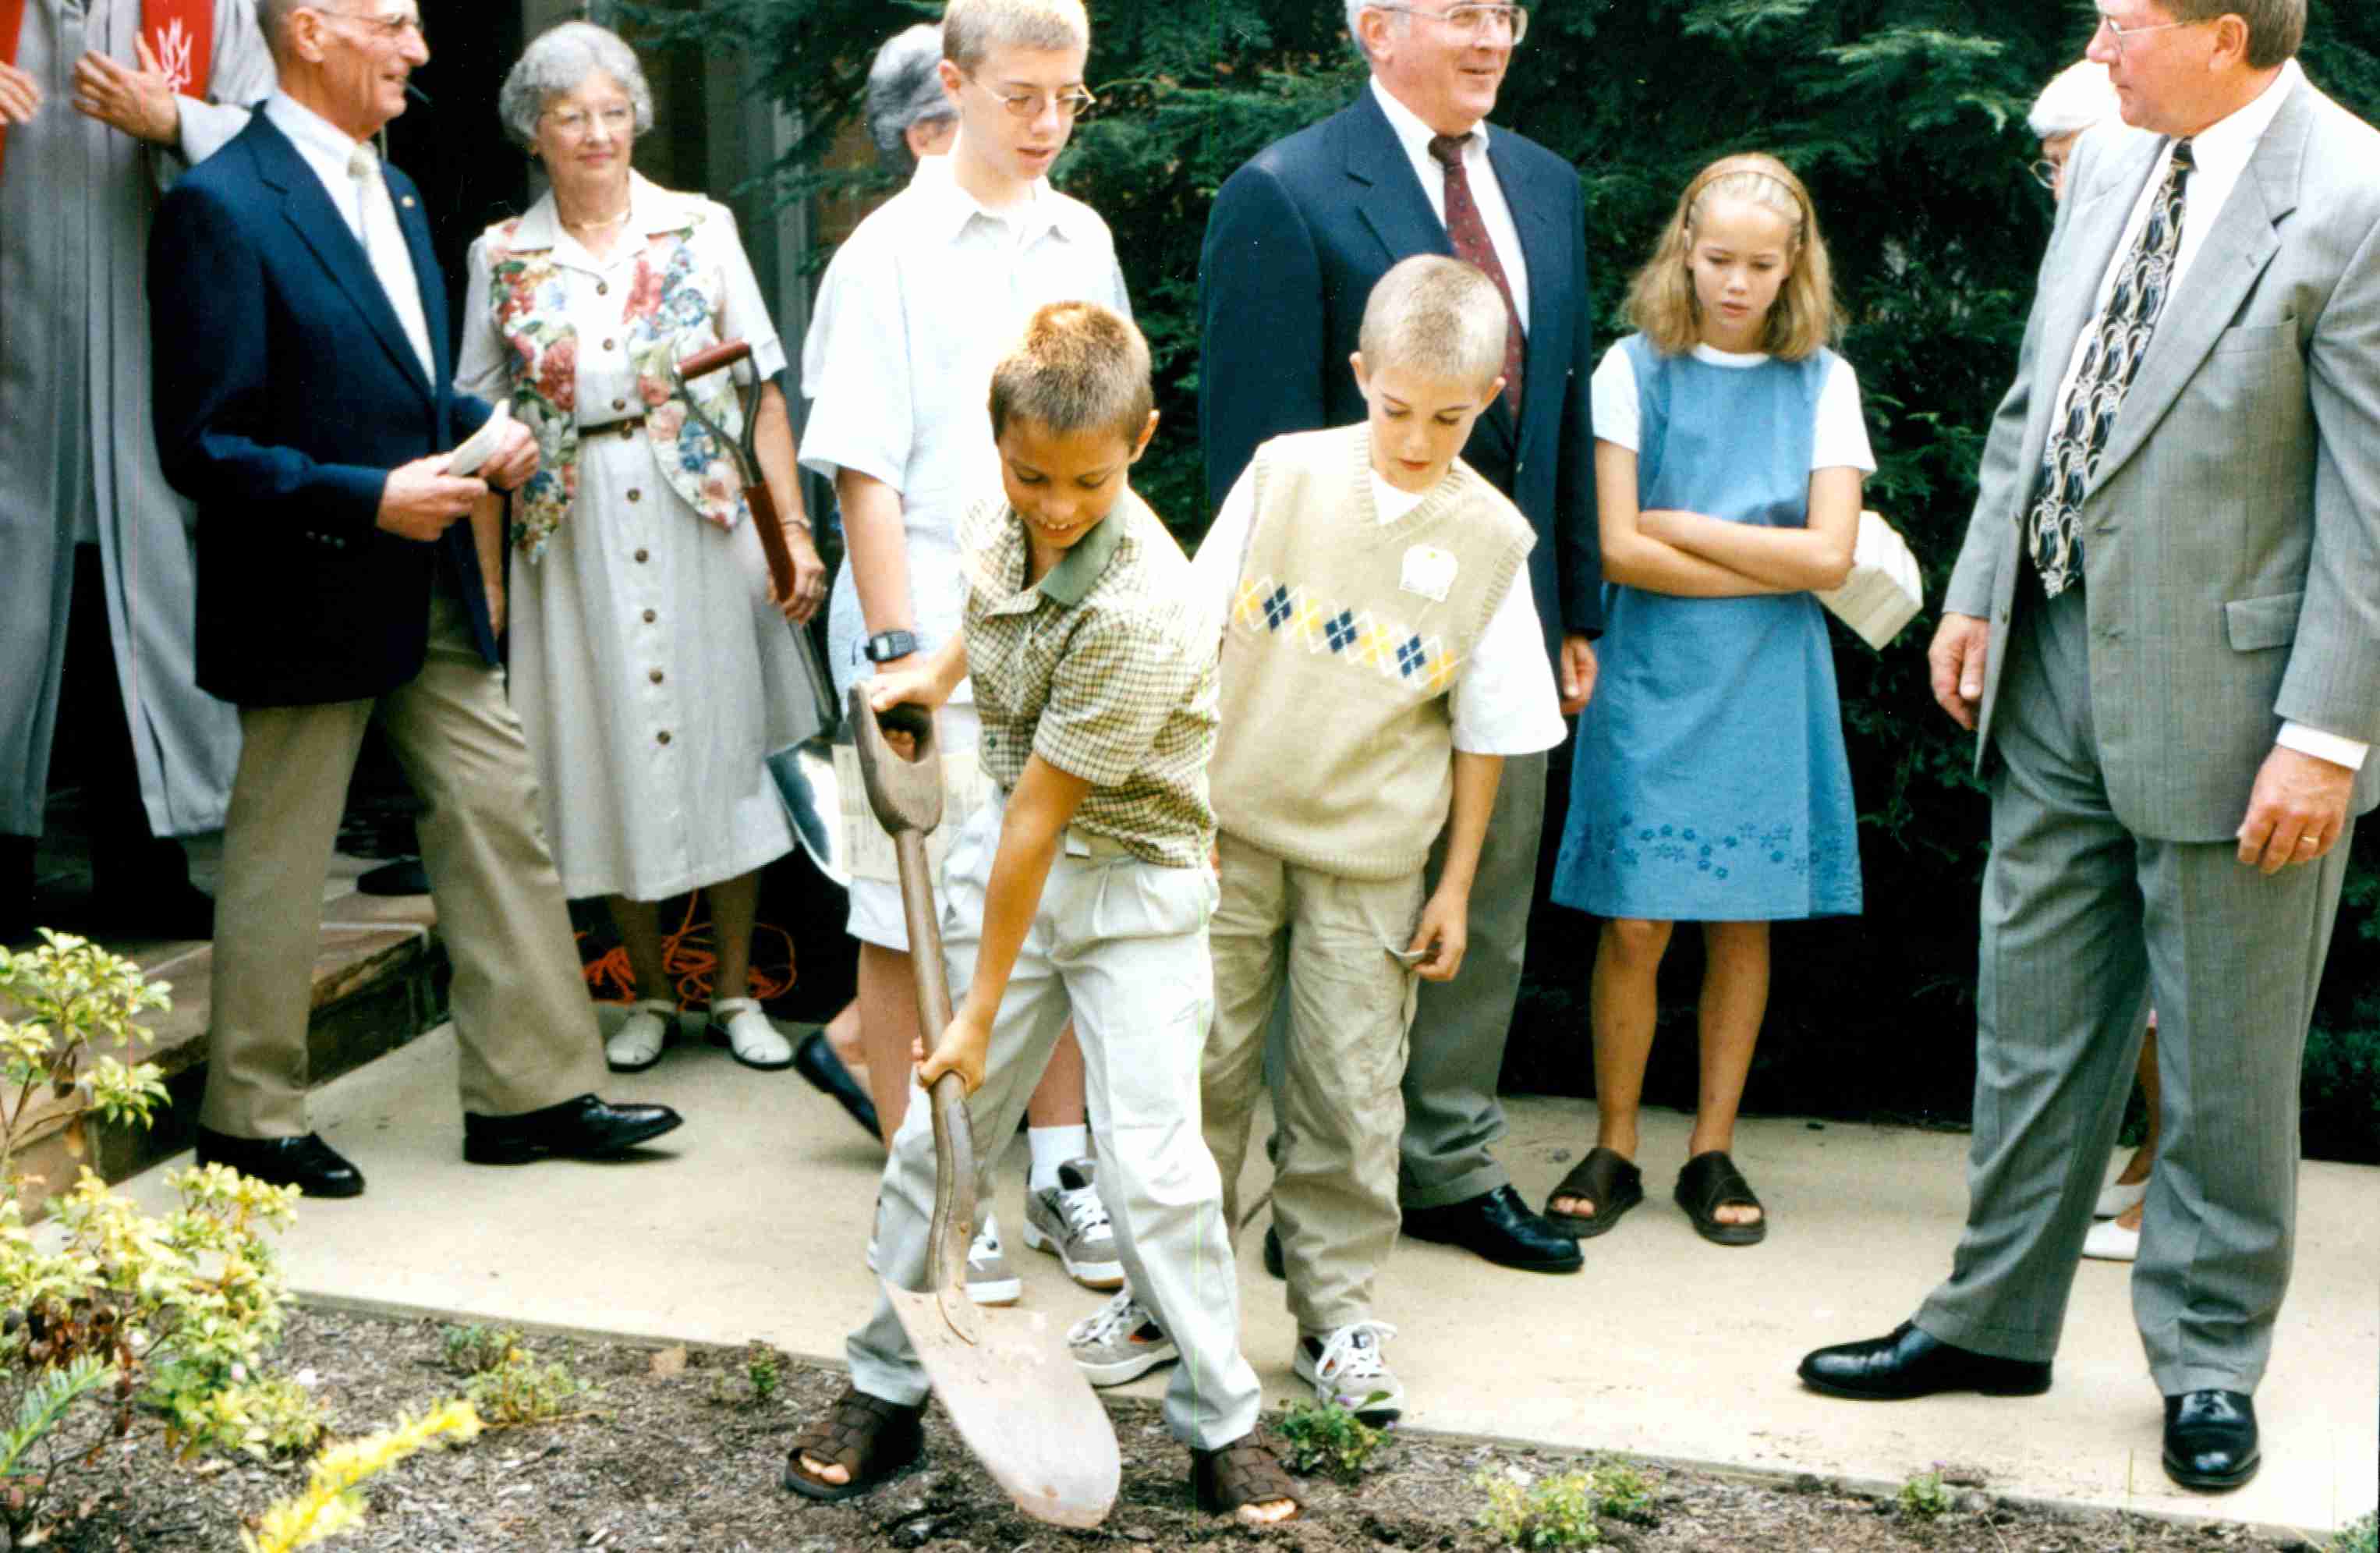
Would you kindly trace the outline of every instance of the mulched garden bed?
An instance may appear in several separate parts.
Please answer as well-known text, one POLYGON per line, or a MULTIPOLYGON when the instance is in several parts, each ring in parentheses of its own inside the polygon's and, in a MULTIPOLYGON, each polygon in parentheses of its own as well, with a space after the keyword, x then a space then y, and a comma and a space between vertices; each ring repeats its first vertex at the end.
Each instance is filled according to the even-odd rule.
MULTIPOLYGON (((1385 1547, 1474 1552, 1501 1546, 1478 1527, 1482 1472, 1563 1473, 1582 1458, 1460 1437, 1404 1435, 1386 1448, 1385 1467, 1353 1488, 1310 1478, 1307 1520, 1261 1534, 1197 1513, 1185 1488, 1186 1453, 1165 1435, 1152 1404, 1121 1400, 1111 1407, 1125 1453, 1122 1496, 1106 1526, 1094 1533, 1065 1534, 1019 1517, 934 1412, 927 1466, 850 1505, 816 1506, 779 1487, 781 1459, 798 1423, 842 1386, 838 1371, 769 1356, 778 1382, 765 1398, 755 1394, 754 1351, 664 1350, 628 1342, 530 1337, 540 1364, 560 1362, 593 1388, 561 1422, 491 1430, 470 1447, 415 1456, 371 1484, 368 1519, 323 1547, 358 1553, 529 1553, 678 1549, 719 1553, 832 1553, 844 1549, 983 1550, 1264 1546, 1321 1553, 1385 1547)), ((1929 1522, 1818 1478, 1771 1487, 1681 1469, 1648 1467, 1651 1525, 1602 1522, 1603 1545, 1629 1553, 1876 1553, 1902 1548, 1990 1553, 2168 1553, 2304 1548, 2231 1526, 2185 1527, 2137 1517, 2056 1515, 1998 1504, 1986 1486, 1950 1488, 1954 1507, 1929 1522)), ((50 1545, 70 1553, 224 1553, 267 1504, 303 1486, 305 1466, 214 1458, 168 1464, 152 1437, 125 1457, 133 1470, 90 1495, 88 1517, 60 1530, 50 1545)), ((363 1434, 464 1391, 439 1324, 331 1312, 296 1312, 277 1360, 316 1390, 337 1434, 363 1434)))

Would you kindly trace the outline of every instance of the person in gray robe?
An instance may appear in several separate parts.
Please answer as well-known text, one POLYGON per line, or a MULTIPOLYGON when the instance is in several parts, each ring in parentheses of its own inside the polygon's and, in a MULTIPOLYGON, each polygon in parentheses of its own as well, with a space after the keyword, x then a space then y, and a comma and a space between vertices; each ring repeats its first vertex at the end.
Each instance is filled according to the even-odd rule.
POLYGON ((0 937, 17 937, 33 925, 33 841, 41 835, 61 700, 70 700, 69 727, 88 726, 91 748, 75 752, 90 776, 97 916, 81 924, 190 938, 208 935, 211 903, 189 884, 176 837, 221 828, 239 742, 234 709, 195 688, 192 513, 162 475, 152 429, 150 332, 143 269, 152 214, 164 187, 240 131, 274 80, 251 0, 213 0, 211 66, 201 97, 176 37, 160 50, 141 39, 141 0, 27 0, 11 67, 0 66, 0 937))

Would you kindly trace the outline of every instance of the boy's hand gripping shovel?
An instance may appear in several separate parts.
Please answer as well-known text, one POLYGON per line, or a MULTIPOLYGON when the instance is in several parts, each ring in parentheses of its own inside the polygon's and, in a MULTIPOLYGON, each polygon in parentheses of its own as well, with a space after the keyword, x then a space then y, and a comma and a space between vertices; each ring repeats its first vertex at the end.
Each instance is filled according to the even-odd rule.
MULTIPOLYGON (((937 1182, 925 1288, 912 1292, 886 1281, 884 1288, 947 1413, 970 1449, 1025 1514, 1045 1522, 1081 1529, 1099 1525, 1114 1501, 1120 1482, 1120 1455, 1111 1425, 1097 1397, 1063 1346, 1062 1333, 1040 1312, 978 1307, 964 1287, 974 1219, 977 1171, 963 1082, 946 1073, 930 1089, 937 1182)), ((917 706, 903 704, 878 716, 863 686, 853 687, 847 706, 865 789, 876 816, 894 841, 922 1029, 929 1044, 939 1040, 953 1017, 924 840, 943 816, 943 788, 933 717, 917 706), (917 755, 905 761, 884 741, 886 726, 915 737, 917 755)))

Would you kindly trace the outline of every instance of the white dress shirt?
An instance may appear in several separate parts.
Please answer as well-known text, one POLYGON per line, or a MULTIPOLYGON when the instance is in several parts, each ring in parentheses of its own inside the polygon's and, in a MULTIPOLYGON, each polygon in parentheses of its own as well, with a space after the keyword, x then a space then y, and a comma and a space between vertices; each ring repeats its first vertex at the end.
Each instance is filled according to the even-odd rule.
MULTIPOLYGON (((2304 79, 2300 65, 2291 59, 2258 98, 2191 138, 2194 166, 2186 189, 2183 225, 2168 294, 2178 300, 2184 279, 2261 141, 2289 96, 2304 79)), ((2170 141, 2153 165, 2100 286, 2093 317, 2103 311, 2128 254, 2145 223, 2171 165, 2170 141)), ((2286 721, 2276 739, 2279 745, 2359 771, 2370 750, 2365 742, 2286 721)), ((2070 397, 2094 334, 2087 327, 2076 345, 2057 401, 2061 410, 2070 397)))
MULTIPOLYGON (((1567 735, 1524 563, 1482 630, 1449 694, 1452 745, 1460 752, 1514 757, 1550 749, 1567 735)), ((1236 481, 1193 561, 1193 581, 1221 630, 1226 629, 1256 512, 1252 468, 1236 481)), ((1402 492, 1373 472, 1369 476, 1377 521, 1383 527, 1403 520, 1427 495, 1402 492)))
MULTIPOLYGON (((1489 127, 1483 119, 1468 136, 1463 158, 1475 202, 1511 290, 1512 306, 1525 336, 1530 323, 1530 290, 1525 260, 1512 214, 1488 159, 1489 127)), ((1446 169, 1428 150, 1436 132, 1381 85, 1376 76, 1369 86, 1406 153, 1441 226, 1446 222, 1446 169)))
POLYGON ((289 140, 313 172, 360 245, 365 240, 359 185, 349 170, 351 159, 359 141, 283 92, 275 91, 261 109, 269 121, 289 140))

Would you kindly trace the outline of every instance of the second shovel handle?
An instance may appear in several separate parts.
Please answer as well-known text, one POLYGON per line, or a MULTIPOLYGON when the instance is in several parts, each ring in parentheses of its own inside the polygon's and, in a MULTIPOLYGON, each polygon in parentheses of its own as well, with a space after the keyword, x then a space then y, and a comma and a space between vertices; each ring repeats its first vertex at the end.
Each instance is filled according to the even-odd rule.
POLYGON ((746 360, 752 354, 749 342, 739 339, 714 346, 686 358, 677 363, 680 378, 687 382, 746 360))

